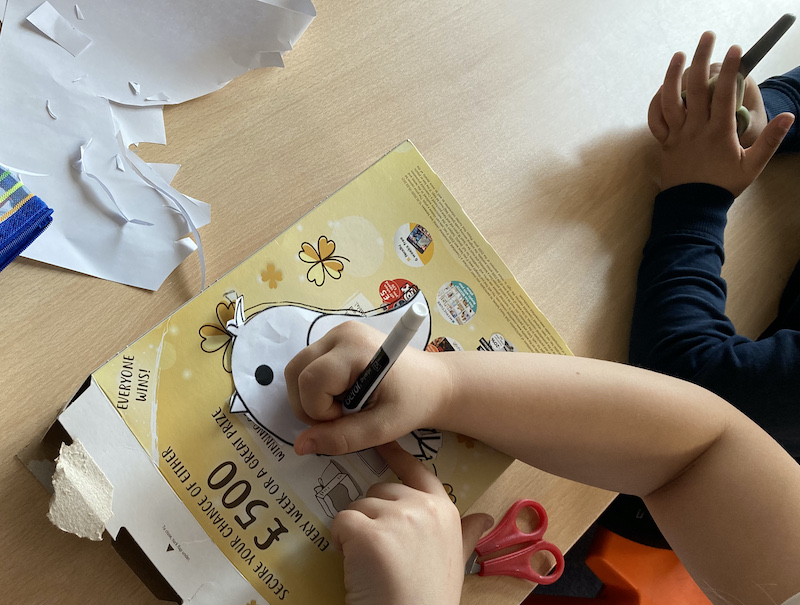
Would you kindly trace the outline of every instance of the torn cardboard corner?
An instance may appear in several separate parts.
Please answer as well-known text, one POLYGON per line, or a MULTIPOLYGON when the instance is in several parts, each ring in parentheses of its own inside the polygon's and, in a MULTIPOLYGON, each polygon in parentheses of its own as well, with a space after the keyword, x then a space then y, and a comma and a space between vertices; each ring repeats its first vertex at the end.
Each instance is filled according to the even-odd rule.
POLYGON ((48 517, 63 530, 100 540, 104 529, 111 536, 113 547, 158 599, 193 605, 217 605, 221 602, 267 604, 264 599, 218 548, 178 497, 93 378, 89 378, 40 442, 29 446, 18 456, 49 490, 52 475, 53 499, 48 517), (54 474, 52 459, 58 456, 54 474))
POLYGON ((113 515, 112 510, 113 486, 80 442, 76 440, 70 445, 62 443, 56 463, 56 469, 52 479, 54 493, 48 514, 50 521, 63 531, 96 541, 100 541, 106 525, 113 515))

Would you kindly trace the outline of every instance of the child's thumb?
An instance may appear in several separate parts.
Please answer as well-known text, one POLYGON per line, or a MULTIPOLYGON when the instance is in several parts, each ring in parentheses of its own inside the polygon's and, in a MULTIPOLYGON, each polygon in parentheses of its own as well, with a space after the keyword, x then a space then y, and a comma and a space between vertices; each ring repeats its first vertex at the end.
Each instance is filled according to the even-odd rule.
POLYGON ((391 406, 378 405, 357 413, 313 425, 300 434, 294 444, 295 451, 301 455, 311 454, 342 455, 381 445, 399 438, 411 430, 394 429, 391 406))
POLYGON ((494 523, 494 519, 489 515, 485 513, 475 513, 462 518, 461 522, 462 531, 464 562, 470 557, 482 535, 491 528, 494 523))
POLYGON ((790 113, 782 113, 771 120, 764 129, 761 134, 749 149, 747 153, 747 158, 756 174, 760 173, 775 153, 785 137, 794 122, 795 117, 790 113))

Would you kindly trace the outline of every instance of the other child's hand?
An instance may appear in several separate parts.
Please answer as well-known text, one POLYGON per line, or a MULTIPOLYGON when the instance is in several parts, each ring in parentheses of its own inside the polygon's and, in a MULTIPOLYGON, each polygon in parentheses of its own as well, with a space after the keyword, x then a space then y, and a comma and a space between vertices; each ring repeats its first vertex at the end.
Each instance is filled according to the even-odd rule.
POLYGON ((710 58, 714 45, 714 34, 706 31, 701 38, 685 79, 686 100, 681 99, 685 55, 679 52, 674 56, 667 71, 663 85, 651 103, 648 121, 652 133, 662 146, 662 189, 688 183, 710 183, 725 188, 737 197, 755 180, 775 152, 794 121, 794 116, 787 113, 781 114, 765 125, 766 115, 763 111, 763 104, 754 99, 752 86, 747 100, 755 111, 754 122, 745 134, 745 144, 752 137, 752 145, 745 149, 736 134, 736 81, 742 51, 737 45, 730 48, 720 68, 714 94, 710 93, 708 82, 711 75, 710 58))

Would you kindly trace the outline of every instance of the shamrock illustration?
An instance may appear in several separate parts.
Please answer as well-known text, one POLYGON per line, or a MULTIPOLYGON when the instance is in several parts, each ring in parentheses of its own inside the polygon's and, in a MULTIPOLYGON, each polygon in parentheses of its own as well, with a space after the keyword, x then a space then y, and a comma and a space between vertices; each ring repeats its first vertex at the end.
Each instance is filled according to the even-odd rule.
POLYGON ((223 356, 222 363, 226 372, 231 373, 231 368, 232 336, 227 330, 226 325, 228 321, 234 318, 235 302, 221 302, 217 304, 216 313, 218 324, 207 324, 202 326, 199 331, 201 338, 201 349, 207 353, 213 353, 223 349, 223 356))
POLYGON ((307 279, 319 287, 324 284, 326 275, 334 279, 339 279, 344 269, 343 261, 351 262, 347 258, 340 256, 334 256, 335 246, 335 242, 329 239, 325 236, 320 236, 316 248, 308 242, 304 242, 298 255, 301 261, 312 265, 307 272, 307 279))

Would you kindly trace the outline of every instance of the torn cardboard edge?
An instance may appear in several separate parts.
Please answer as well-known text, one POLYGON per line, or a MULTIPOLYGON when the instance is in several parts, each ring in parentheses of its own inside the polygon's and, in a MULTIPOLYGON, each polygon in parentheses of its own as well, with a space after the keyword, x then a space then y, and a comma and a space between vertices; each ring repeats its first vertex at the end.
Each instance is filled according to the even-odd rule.
POLYGON ((53 494, 53 476, 56 471, 55 460, 64 445, 82 444, 87 454, 113 487, 112 515, 104 525, 115 550, 159 600, 196 605, 216 605, 221 602, 267 603, 218 548, 176 494, 93 378, 89 377, 40 441, 34 442, 19 453, 18 457, 42 484, 53 494))
POLYGON ((101 541, 106 524, 112 516, 113 486, 79 440, 75 440, 70 444, 61 443, 56 464, 56 470, 52 477, 53 493, 47 517, 54 525, 63 531, 94 541, 101 541))

